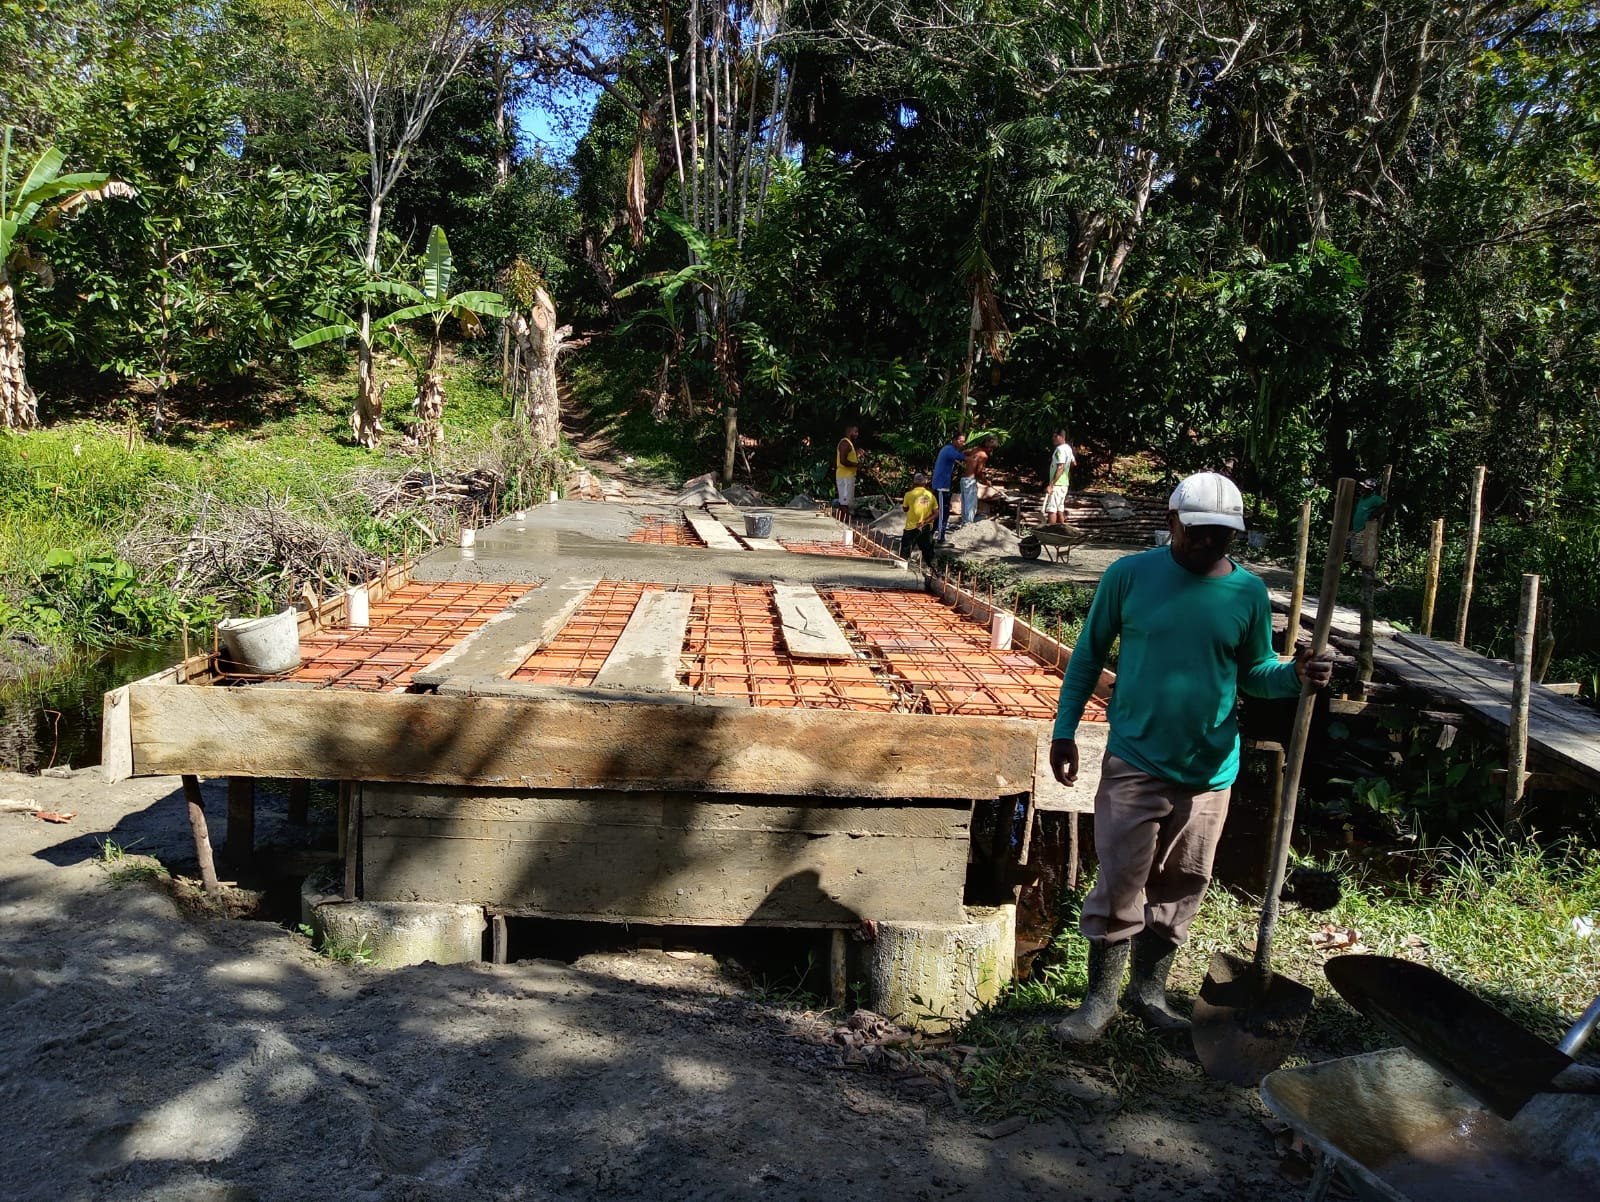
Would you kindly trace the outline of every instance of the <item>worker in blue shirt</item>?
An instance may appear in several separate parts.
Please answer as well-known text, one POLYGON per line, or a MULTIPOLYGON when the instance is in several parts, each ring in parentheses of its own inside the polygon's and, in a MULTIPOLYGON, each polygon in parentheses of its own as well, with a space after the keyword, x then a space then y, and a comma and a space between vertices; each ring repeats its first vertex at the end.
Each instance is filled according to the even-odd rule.
POLYGON ((932 489, 938 501, 938 514, 935 537, 938 542, 944 542, 948 525, 955 468, 965 460, 964 450, 966 438, 965 433, 960 433, 941 449, 936 459, 932 476, 932 489))

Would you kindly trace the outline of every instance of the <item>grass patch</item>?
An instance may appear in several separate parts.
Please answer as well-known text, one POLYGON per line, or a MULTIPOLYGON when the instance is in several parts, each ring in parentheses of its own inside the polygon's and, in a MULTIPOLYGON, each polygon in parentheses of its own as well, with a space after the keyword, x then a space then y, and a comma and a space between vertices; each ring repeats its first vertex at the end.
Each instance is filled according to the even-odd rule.
MULTIPOLYGON (((143 437, 135 425, 95 419, 73 420, 23 434, 0 434, 0 625, 27 629, 59 646, 91 640, 159 639, 174 633, 182 623, 204 624, 226 609, 256 610, 285 597, 259 598, 260 582, 242 581, 216 595, 153 565, 135 572, 118 555, 138 561, 140 525, 191 512, 197 523, 208 498, 214 524, 218 507, 259 511, 266 503, 349 540, 370 555, 403 558, 427 549, 429 527, 399 511, 374 518, 371 495, 360 486, 374 476, 397 477, 415 468, 451 469, 491 462, 512 476, 511 489, 547 488, 550 463, 534 461, 507 421, 511 410, 490 367, 452 353, 446 357, 445 444, 427 453, 408 446, 395 434, 409 419, 410 371, 396 361, 378 361, 378 376, 390 382, 386 441, 375 453, 353 445, 347 425, 357 379, 346 363, 336 363, 292 391, 255 393, 227 410, 250 413, 252 421, 212 420, 201 399, 175 416, 169 437, 157 443, 143 437)), ((261 577, 287 596, 300 582, 276 579, 274 564, 263 564, 261 577)))
POLYGON ((365 934, 355 940, 324 934, 319 938, 317 931, 311 925, 301 923, 296 928, 297 933, 311 940, 317 953, 336 963, 345 964, 372 964, 374 954, 367 948, 365 934))
MULTIPOLYGON (((1326 914, 1284 907, 1275 941, 1275 969, 1315 990, 1316 1002, 1299 1044, 1301 1062, 1393 1046, 1398 1042, 1354 1012, 1331 990, 1321 969, 1327 958, 1310 940, 1325 924, 1357 930, 1362 945, 1373 953, 1419 960, 1458 981, 1553 1044, 1591 1000, 1600 974, 1600 938, 1579 933, 1573 920, 1600 915, 1600 851, 1563 845, 1543 850, 1533 843, 1496 838, 1420 853, 1409 880, 1397 884, 1359 876, 1347 880, 1340 905, 1326 914)), ((1046 966, 1008 988, 999 1003, 964 1026, 959 1040, 986 1050, 959 1078, 973 1111, 983 1116, 1072 1114, 1078 1103, 1059 1083, 1088 1075, 1106 1082, 1126 1104, 1173 1072, 1197 1072, 1187 1058, 1187 1044, 1167 1046, 1121 1013, 1101 1042, 1085 1048, 1062 1047, 1049 1035, 1047 1025, 1081 1000, 1087 983, 1085 942, 1075 930, 1081 892, 1064 904, 1065 929, 1054 942, 1046 966)), ((1190 1003, 1216 949, 1246 956, 1254 945, 1260 900, 1213 887, 1194 925, 1172 978, 1175 1003, 1190 1003)))
POLYGON ((99 842, 99 861, 106 870, 114 887, 120 888, 132 883, 170 880, 170 872, 157 860, 151 856, 133 853, 131 849, 138 844, 139 840, 127 845, 120 845, 109 836, 99 842))

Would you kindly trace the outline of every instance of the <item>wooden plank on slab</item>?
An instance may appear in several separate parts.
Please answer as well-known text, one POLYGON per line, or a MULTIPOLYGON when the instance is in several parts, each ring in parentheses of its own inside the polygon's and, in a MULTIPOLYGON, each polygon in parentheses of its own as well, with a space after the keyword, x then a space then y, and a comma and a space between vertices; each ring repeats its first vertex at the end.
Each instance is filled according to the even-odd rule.
POLYGON ((743 551, 744 547, 722 523, 711 517, 686 511, 684 515, 691 527, 708 548, 720 550, 743 551))
POLYGON ((786 648, 791 655, 798 658, 853 659, 856 653, 825 603, 813 586, 774 581, 774 596, 780 619, 780 626, 786 648))
POLYGON ((746 548, 751 551, 758 551, 789 554, 788 549, 780 541, 770 538, 760 538, 744 535, 740 535, 746 548))
POLYGON ((1036 725, 1019 719, 787 709, 556 701, 436 694, 393 694, 182 686, 130 687, 135 772, 289 778, 377 780, 592 789, 663 789, 861 798, 991 798, 1027 791, 1034 776, 1036 725))
POLYGON ((1071 813, 1093 813, 1095 796, 1098 791, 1109 728, 1105 722, 1081 722, 1076 733, 1079 755, 1078 778, 1072 786, 1065 786, 1056 780, 1049 763, 1049 752, 1052 736, 1053 722, 1036 722, 1035 765, 1033 792, 1035 809, 1040 812, 1071 813))
POLYGON ((529 656, 555 636, 588 597, 598 581, 593 579, 571 579, 559 583, 551 582, 523 594, 456 645, 414 675, 414 683, 435 687, 451 677, 506 675, 522 665, 529 656))
POLYGON ((624 689, 643 692, 672 691, 680 688, 678 678, 693 598, 691 592, 651 590, 641 595, 621 635, 595 677, 594 686, 604 689, 624 689))
POLYGON ((789 804, 789 800, 745 796, 710 800, 694 795, 503 791, 428 788, 369 784, 363 793, 363 896, 368 900, 466 902, 505 912, 595 919, 767 926, 844 925, 866 918, 895 921, 961 921, 971 812, 967 804, 789 804))

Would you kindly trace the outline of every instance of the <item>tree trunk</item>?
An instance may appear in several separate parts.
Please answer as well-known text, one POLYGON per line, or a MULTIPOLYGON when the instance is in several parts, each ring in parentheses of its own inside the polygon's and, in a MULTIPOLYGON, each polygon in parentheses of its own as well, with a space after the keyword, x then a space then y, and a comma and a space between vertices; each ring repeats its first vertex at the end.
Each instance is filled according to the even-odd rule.
POLYGON ((442 440, 442 415, 445 399, 443 376, 438 367, 442 346, 437 336, 430 350, 426 368, 419 383, 416 402, 417 422, 415 432, 416 441, 420 447, 429 448, 437 445, 442 440))
POLYGON ((24 331, 16 307, 14 289, 4 268, 0 265, 0 427, 7 429, 28 429, 37 425, 37 398, 26 379, 23 343, 24 331))
MULTIPOLYGON (((353 437, 357 444, 372 449, 377 446, 382 430, 382 399, 374 378, 372 343, 372 318, 370 298, 362 301, 358 347, 358 389, 355 408, 350 418, 353 437)), ((363 261, 369 279, 375 279, 378 234, 381 221, 382 202, 374 198, 369 205, 367 234, 363 261)))
POLYGON ((538 447, 553 450, 558 446, 560 430, 560 406, 556 370, 556 363, 563 343, 571 334, 571 326, 556 327, 556 311, 552 298, 541 287, 536 292, 530 320, 516 319, 515 328, 523 374, 521 385, 527 400, 527 423, 538 447))

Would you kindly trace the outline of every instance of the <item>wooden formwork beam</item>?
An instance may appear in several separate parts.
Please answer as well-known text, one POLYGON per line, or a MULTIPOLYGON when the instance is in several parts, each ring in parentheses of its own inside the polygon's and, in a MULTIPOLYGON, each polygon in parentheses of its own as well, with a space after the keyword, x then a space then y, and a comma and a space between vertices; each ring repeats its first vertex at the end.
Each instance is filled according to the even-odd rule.
POLYGON ((1018 719, 784 709, 728 709, 627 702, 575 702, 480 696, 148 685, 129 692, 134 772, 545 787, 665 789, 868 798, 992 798, 1026 791, 1034 780, 1036 723, 1018 719))

